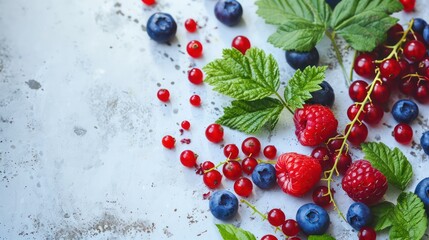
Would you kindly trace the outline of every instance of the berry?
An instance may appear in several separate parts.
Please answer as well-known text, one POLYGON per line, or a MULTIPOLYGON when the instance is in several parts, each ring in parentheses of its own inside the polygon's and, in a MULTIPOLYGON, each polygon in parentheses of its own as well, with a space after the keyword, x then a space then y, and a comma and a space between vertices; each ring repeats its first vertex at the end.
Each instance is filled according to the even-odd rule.
POLYGON ((273 159, 275 158, 277 154, 277 150, 275 146, 273 145, 268 145, 263 149, 263 153, 265 157, 269 159, 273 159))
POLYGON ((275 226, 277 227, 282 225, 285 221, 286 216, 285 216, 284 212, 280 209, 275 208, 273 209, 272 209, 268 212, 267 217, 268 222, 273 226, 275 226))
POLYGON ((382 62, 381 62, 379 67, 381 76, 390 79, 396 79, 399 75, 401 72, 401 66, 400 66, 398 61, 394 59, 387 59, 382 62))
POLYGON ((287 240, 300 240, 302 239, 296 236, 293 237, 288 237, 287 240))
POLYGON ((228 158, 229 159, 237 159, 239 154, 239 150, 237 146, 234 144, 228 144, 223 148, 224 156, 228 158))
MULTIPOLYGON (((388 36, 386 41, 388 45, 393 45, 397 43, 402 38, 404 31, 403 27, 399 24, 397 23, 388 30, 387 34, 388 36)), ((391 51, 390 49, 389 52, 391 51)), ((383 58, 385 57, 384 55, 383 58)))
POLYGON ((265 235, 260 239, 263 240, 277 240, 279 239, 275 236, 270 234, 266 235, 265 235))
POLYGON ((275 167, 277 174, 277 180, 278 184, 284 192, 294 196, 298 197, 303 195, 311 189, 321 178, 322 169, 317 159, 308 156, 295 153, 287 153, 279 156, 275 167))
POLYGON ((366 103, 364 107, 365 114, 364 117, 364 121, 369 124, 377 124, 380 122, 384 115, 384 113, 383 109, 380 105, 372 103, 366 103))
POLYGON ((205 135, 206 137, 210 142, 217 143, 221 142, 223 139, 224 134, 224 130, 222 126, 218 124, 214 123, 215 124, 211 124, 206 128, 205 135))
POLYGON ((420 81, 417 87, 417 89, 414 95, 414 98, 419 102, 424 104, 429 102, 429 81, 420 81))
POLYGON ((197 24, 195 20, 191 18, 190 18, 186 20, 184 24, 187 31, 191 33, 195 32, 197 29, 197 24))
POLYGON ((182 164, 183 165, 190 168, 195 166, 196 164, 197 159, 198 155, 196 155, 193 151, 189 150, 184 150, 180 155, 180 160, 182 164))
POLYGON ((273 166, 273 165, 265 163, 261 163, 256 166, 252 174, 252 180, 255 185, 262 189, 268 189, 274 186, 276 179, 276 170, 273 166))
POLYGON ((317 205, 312 203, 308 203, 300 207, 297 212, 296 216, 296 220, 300 228, 305 234, 310 235, 321 235, 326 232, 328 228, 330 223, 330 219, 328 214, 325 209, 317 205))
POLYGON ((376 240, 376 233, 374 229, 370 227, 363 227, 359 230, 358 235, 358 239, 361 240, 376 240))
POLYGON ((429 215, 429 177, 420 181, 417 185, 415 190, 415 194, 421 199, 425 207, 427 215, 428 213, 429 215))
POLYGON ((170 94, 168 90, 166 89, 159 89, 157 93, 157 96, 160 101, 164 102, 168 102, 170 97, 170 94))
MULTIPOLYGON (((348 137, 348 141, 354 145, 358 146, 365 141, 368 135, 368 130, 367 126, 363 123, 354 123, 351 129, 350 133, 348 137)), ((350 126, 348 124, 345 130, 346 132, 349 130, 350 126)))
POLYGON ((201 43, 202 42, 200 42, 196 40, 193 40, 188 43, 186 48, 187 52, 190 56, 194 58, 198 58, 202 56, 203 51, 203 47, 201 43))
POLYGON ((234 180, 238 179, 242 174, 242 170, 241 165, 239 162, 235 161, 227 161, 223 166, 222 172, 227 179, 234 180))
POLYGON ((249 175, 252 174, 255 168, 258 164, 257 160, 255 158, 251 157, 246 157, 242 162, 242 171, 247 174, 249 175))
POLYGON ((325 2, 332 8, 330 9, 334 9, 339 2, 341 2, 341 0, 325 0, 325 2))
POLYGON ((247 197, 251 195, 253 188, 253 184, 248 178, 242 177, 238 179, 237 179, 234 184, 234 190, 236 194, 242 197, 247 197))
POLYGON ((298 234, 300 230, 298 223, 294 220, 292 219, 288 219, 282 224, 281 228, 283 233, 287 236, 294 236, 298 234))
POLYGON ((162 144, 165 148, 170 149, 174 148, 175 144, 175 138, 169 135, 167 135, 162 138, 162 144))
POLYGON ((373 102, 381 104, 383 104, 387 103, 390 97, 390 91, 389 87, 385 84, 379 83, 381 82, 376 82, 374 87, 373 91, 370 96, 373 102))
POLYGON ((234 0, 219 0, 216 4, 214 10, 215 15, 218 20, 224 24, 228 26, 232 26, 236 25, 240 22, 243 12, 242 6, 241 5, 238 1, 234 0))
POLYGON ((347 215, 346 217, 348 222, 354 229, 359 230, 363 227, 368 226, 370 223, 372 218, 370 208, 366 205, 364 203, 356 202, 351 205, 348 210, 347 215))
POLYGON ((317 159, 322 168, 323 172, 324 171, 331 169, 333 165, 333 162, 331 161, 329 149, 325 147, 317 147, 312 151, 311 156, 316 159, 317 159))
POLYGON ((242 143, 241 147, 242 151, 245 155, 250 156, 250 155, 255 157, 258 156, 261 149, 261 144, 259 140, 255 137, 247 137, 242 143))
POLYGON ((201 84, 203 81, 203 72, 198 68, 193 68, 189 71, 188 72, 188 80, 192 83, 196 85, 201 84))
POLYGON ((335 138, 336 139, 331 139, 327 144, 327 146, 331 153, 333 153, 340 149, 344 142, 344 140, 343 139, 335 138))
POLYGON ((209 203, 209 207, 211 212, 215 218, 226 221, 232 218, 237 214, 238 208, 238 200, 236 196, 232 193, 230 191, 224 190, 218 190, 213 193, 210 199, 209 203))
POLYGON ((355 102, 362 102, 365 98, 367 94, 368 83, 362 80, 357 80, 352 83, 349 88, 349 95, 351 99, 355 102))
POLYGON ((206 171, 214 168, 215 166, 213 162, 209 161, 206 161, 202 163, 201 166, 202 170, 206 171))
POLYGON ((422 60, 425 57, 426 53, 426 49, 425 44, 417 40, 411 40, 406 43, 403 49, 404 56, 410 61, 413 62, 418 62, 422 60))
POLYGON ((222 177, 221 173, 217 170, 211 170, 203 175, 203 181, 207 187, 208 187, 211 189, 215 189, 220 186, 222 178, 222 177))
MULTIPOLYGON (((337 170, 338 170, 340 174, 344 175, 350 166, 352 162, 352 159, 349 153, 342 153, 339 158, 337 165, 337 170)), ((330 160, 334 163, 336 160, 338 156, 339 152, 336 153, 332 155, 332 160, 330 160)))
POLYGON ((354 65, 354 69, 357 74, 362 77, 367 78, 372 78, 375 76, 375 72, 376 64, 375 65, 373 56, 367 53, 363 53, 358 56, 355 61, 354 65))
POLYGON ((429 57, 426 57, 418 63, 417 70, 420 75, 424 76, 429 78, 429 57))
POLYGON ((358 160, 353 162, 348 170, 342 180, 342 187, 349 197, 355 201, 364 203, 370 205, 375 203, 379 201, 383 196, 387 190, 388 186, 386 178, 381 172, 371 166, 369 162, 365 160, 358 160))
POLYGON ((156 3, 156 1, 154 0, 142 0, 143 3, 147 5, 152 5, 156 3))
POLYGON ((416 0, 400 0, 400 1, 402 4, 404 8, 404 11, 407 12, 411 12, 413 11, 415 6, 416 0))
POLYGON ((181 122, 181 127, 185 130, 189 130, 190 128, 190 122, 186 120, 185 120, 181 122))
POLYGON ((328 188, 325 186, 319 186, 313 191, 312 198, 314 203, 322 207, 326 207, 330 205, 331 203, 330 197, 328 194, 328 188))
POLYGON ((232 47, 237 49, 238 50, 244 55, 246 52, 251 46, 251 44, 248 38, 244 36, 237 36, 233 39, 232 43, 232 47))
POLYGON ((398 100, 393 106, 391 112, 395 120, 400 123, 410 123, 416 119, 419 113, 419 109, 417 104, 411 100, 405 99, 401 99, 403 100, 398 100))
POLYGON ((338 122, 333 113, 329 108, 324 106, 318 105, 304 105, 304 107, 296 110, 293 118, 296 128, 295 133, 300 143, 304 146, 315 146, 320 144, 326 141, 331 137, 336 134, 337 130, 338 122))
POLYGON ((299 52, 290 50, 285 52, 286 58, 287 63, 294 69, 298 69, 303 70, 308 66, 314 66, 318 65, 319 61, 319 54, 317 49, 315 48, 314 48, 308 52, 299 52))
POLYGON ((177 29, 177 25, 175 21, 171 15, 166 13, 158 12, 159 13, 154 13, 148 20, 147 25, 146 23, 147 28, 147 32, 150 38, 155 41, 159 43, 165 43, 171 40, 175 36, 177 29))
POLYGON ((192 95, 190 98, 190 104, 196 107, 200 106, 201 104, 201 99, 199 95, 192 95))
POLYGON ((332 107, 334 103, 335 99, 335 94, 333 89, 329 83, 325 81, 324 81, 320 84, 321 89, 313 92, 311 94, 312 97, 308 100, 307 99, 306 103, 311 104, 318 104, 323 105, 328 107, 332 107))
POLYGON ((429 45, 429 25, 426 25, 423 30, 423 31, 422 35, 425 43, 429 45))
POLYGON ((413 96, 416 93, 417 89, 418 77, 411 76, 400 79, 398 86, 400 91, 404 94, 409 96, 413 96))
POLYGON ((422 148, 427 155, 429 155, 429 131, 425 131, 427 132, 424 132, 420 140, 420 144, 422 148))
POLYGON ((401 123, 397 125, 396 125, 393 132, 393 135, 395 139, 398 143, 405 144, 405 145, 410 143, 412 140, 413 135, 413 131, 411 127, 407 124, 405 123, 401 123))

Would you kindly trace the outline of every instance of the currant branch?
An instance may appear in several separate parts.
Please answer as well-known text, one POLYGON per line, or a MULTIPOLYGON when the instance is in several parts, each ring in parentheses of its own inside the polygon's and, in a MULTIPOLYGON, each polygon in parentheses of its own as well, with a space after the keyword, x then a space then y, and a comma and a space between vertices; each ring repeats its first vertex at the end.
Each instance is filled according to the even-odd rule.
MULTIPOLYGON (((246 200, 244 199, 240 199, 240 203, 241 202, 245 204, 250 208, 254 211, 253 212, 252 214, 256 214, 255 213, 259 215, 262 219, 262 221, 264 221, 268 219, 267 215, 264 214, 257 209, 256 206, 255 206, 246 200)), ((279 227, 275 227, 275 232, 279 231, 282 232, 280 228, 279 227)), ((287 239, 287 236, 286 237, 287 239)))

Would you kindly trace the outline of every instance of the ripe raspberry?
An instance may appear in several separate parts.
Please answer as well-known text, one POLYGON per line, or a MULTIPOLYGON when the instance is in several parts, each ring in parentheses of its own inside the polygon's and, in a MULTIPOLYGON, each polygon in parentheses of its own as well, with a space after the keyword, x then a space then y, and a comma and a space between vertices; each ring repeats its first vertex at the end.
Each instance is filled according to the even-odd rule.
POLYGON ((357 202, 361 202, 370 205, 376 203, 380 200, 387 191, 388 185, 386 178, 381 172, 374 168, 372 166, 367 160, 360 160, 353 162, 347 171, 342 181, 342 185, 343 189, 348 195, 352 199, 357 202))
POLYGON ((326 141, 331 137, 335 135, 337 131, 338 122, 333 113, 329 108, 321 105, 304 105, 304 107, 295 111, 294 117, 294 121, 296 129, 295 133, 300 143, 304 146, 315 146, 320 144, 326 141))
POLYGON ((278 184, 286 194, 287 193, 297 197, 301 196, 310 190, 321 178, 322 169, 320 163, 314 158, 296 153, 287 153, 279 156, 278 160, 275 166, 278 184))

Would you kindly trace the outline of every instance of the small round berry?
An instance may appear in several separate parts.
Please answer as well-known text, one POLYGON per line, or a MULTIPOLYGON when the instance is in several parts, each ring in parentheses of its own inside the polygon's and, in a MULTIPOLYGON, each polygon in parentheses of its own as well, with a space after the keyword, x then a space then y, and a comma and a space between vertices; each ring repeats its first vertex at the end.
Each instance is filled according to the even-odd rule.
POLYGON ((398 85, 399 90, 404 94, 408 96, 414 96, 417 90, 417 85, 419 80, 418 77, 412 76, 408 76, 410 77, 405 77, 399 80, 398 85))
POLYGON ((401 71, 401 67, 396 59, 387 59, 382 62, 381 61, 380 68, 379 66, 381 76, 390 79, 395 79, 400 75, 401 71))
POLYGON ((142 0, 142 4, 143 3, 147 5, 152 5, 156 3, 156 0, 142 0))
POLYGON ((203 50, 203 46, 200 41, 194 40, 193 40, 188 43, 186 48, 187 52, 190 56, 194 58, 198 58, 202 56, 203 50))
POLYGON ((333 167, 333 163, 330 159, 330 153, 327 147, 318 147, 314 149, 311 154, 312 157, 318 160, 324 171, 328 170, 333 167))
POLYGON ((411 127, 407 124, 405 123, 401 123, 397 125, 396 125, 394 129, 393 134, 394 137, 397 142, 405 145, 410 143, 412 140, 413 135, 413 131, 411 127))
POLYGON ((195 20, 191 18, 190 18, 186 20, 184 24, 187 31, 191 33, 195 32, 197 29, 197 24, 195 20))
POLYGON ((300 228, 305 234, 310 235, 320 235, 325 233, 329 227, 330 221, 329 215, 325 209, 313 203, 307 203, 299 208, 296 215, 296 220, 300 228))
POLYGON ((364 121, 369 124, 377 124, 380 122, 384 115, 384 112, 381 106, 377 104, 371 103, 366 103, 364 107, 365 114, 364 121))
POLYGON ((201 104, 201 99, 199 95, 192 95, 190 98, 190 104, 196 107, 200 106, 201 104))
POLYGON ((206 161, 202 163, 201 166, 202 170, 206 171, 214 168, 215 166, 216 165, 212 162, 210 161, 206 161))
POLYGON ((424 27, 428 24, 427 23, 424 19, 420 18, 414 18, 414 21, 412 27, 413 31, 418 33, 422 34, 423 32, 424 27))
POLYGON ((349 88, 349 95, 352 100, 356 102, 362 102, 365 98, 367 94, 368 83, 362 80, 357 80, 352 83, 349 88))
POLYGON ((170 94, 168 90, 166 89, 159 89, 157 93, 157 96, 160 101, 164 102, 168 102, 170 97, 170 94))
POLYGON ((402 4, 404 8, 404 11, 407 12, 412 12, 414 10, 416 2, 416 0, 400 0, 400 1, 402 4))
POLYGON ((237 36, 233 39, 232 43, 232 47, 237 49, 238 50, 244 55, 246 52, 251 46, 251 44, 248 38, 244 36, 237 36))
POLYGON ((427 131, 423 133, 420 139, 420 144, 422 148, 427 155, 429 155, 429 131, 427 131))
POLYGON ((331 203, 330 197, 328 194, 328 188, 325 186, 319 186, 313 191, 312 198, 314 203, 322 207, 326 207, 330 205, 331 203))
POLYGON ((234 180, 238 179, 242 174, 242 168, 240 163, 236 161, 228 161, 223 165, 223 169, 222 170, 223 174, 227 179, 234 180))
POLYGON ((426 49, 425 44, 417 40, 411 40, 406 43, 403 49, 404 56, 410 61, 413 62, 418 62, 422 60, 426 55, 426 49))
POLYGON ((255 158, 251 157, 247 157, 243 159, 242 164, 242 171, 247 174, 249 175, 253 173, 253 171, 258 164, 257 160, 255 158))
POLYGON ((288 237, 287 240, 300 240, 302 239, 296 236, 292 236, 294 237, 288 237))
POLYGON ((292 219, 287 219, 283 224, 281 228, 283 233, 287 236, 294 236, 298 234, 300 230, 300 229, 297 222, 296 221, 292 219))
POLYGON ((248 178, 242 177, 238 179, 237 179, 234 184, 234 190, 237 194, 238 195, 242 197, 247 197, 251 195, 253 188, 253 183, 248 178))
POLYGON ((208 187, 211 189, 215 189, 220 186, 222 178, 222 177, 221 173, 217 170, 211 170, 203 175, 203 181, 207 187, 208 187))
MULTIPOLYGON (((354 145, 358 146, 365 141, 368 135, 368 130, 367 126, 363 123, 354 123, 352 127, 349 134, 348 141, 354 145)), ((346 133, 349 130, 350 126, 351 125, 347 125, 346 129, 346 133)))
POLYGON ((410 123, 416 119, 419 113, 419 109, 417 104, 414 101, 406 99, 401 99, 403 100, 398 100, 393 106, 391 112, 395 120, 400 123, 410 123))
POLYGON ((205 133, 206 137, 210 142, 217 143, 221 142, 223 139, 224 134, 224 130, 222 126, 218 124, 214 123, 215 124, 210 124, 206 129, 205 133))
MULTIPOLYGON (((347 113, 349 120, 352 120, 351 121, 355 119, 361 107, 361 105, 359 104, 353 104, 348 108, 347 113)), ((358 116, 359 121, 362 121, 365 117, 365 110, 361 111, 359 117, 358 116)))
POLYGON ((355 202, 349 207, 346 218, 348 222, 354 229, 359 230, 363 227, 367 226, 371 223, 372 217, 370 208, 365 204, 360 202, 355 202))
POLYGON ((197 159, 198 155, 196 155, 193 151, 189 150, 184 150, 180 155, 180 160, 182 164, 183 165, 190 168, 195 166, 196 164, 197 159))
POLYGON ((260 239, 263 240, 277 240, 279 239, 275 236, 270 234, 266 235, 265 235, 260 239))
POLYGON ((272 209, 268 212, 267 216, 268 222, 273 226, 277 226, 275 227, 282 225, 285 221, 286 216, 285 216, 284 212, 281 209, 275 208, 273 209, 272 209))
POLYGON ((332 139, 328 141, 327 146, 331 153, 335 153, 336 151, 340 149, 344 142, 344 140, 343 139, 335 138, 336 139, 332 139))
POLYGON ((250 156, 250 155, 255 157, 258 156, 261 149, 261 144, 259 140, 255 137, 247 137, 242 143, 242 147, 241 145, 242 151, 245 155, 250 156))
POLYGON ((358 56, 355 61, 354 68, 355 72, 360 76, 366 78, 371 78, 375 76, 375 71, 376 65, 375 65, 373 56, 367 53, 363 53, 358 56))
MULTIPOLYGON (((352 162, 352 159, 349 153, 342 153, 339 157, 337 165, 337 169, 340 174, 344 175, 349 168, 352 162)), ((330 160, 334 163, 337 160, 339 153, 340 152, 337 152, 331 156, 332 159, 330 160)))
POLYGON ((417 101, 424 104, 429 103, 429 81, 420 81, 418 84, 414 97, 417 101))
POLYGON ((181 122, 181 127, 185 130, 189 130, 191 125, 190 126, 190 122, 186 120, 185 120, 181 122))
POLYGON ((216 4, 214 10, 215 15, 218 20, 222 23, 228 26, 232 26, 237 25, 240 21, 243 13, 243 9, 241 5, 238 1, 234 0, 219 0, 216 4))
POLYGON ((196 85, 201 84, 203 81, 204 75, 203 77, 203 72, 198 68, 193 68, 189 71, 188 72, 188 80, 192 83, 196 85))
POLYGON ((286 51, 285 54, 287 63, 294 69, 298 69, 303 70, 308 66, 314 66, 318 65, 319 61, 319 54, 317 49, 315 48, 314 48, 308 52, 301 52, 290 50, 286 51))
POLYGON ((372 101, 376 103, 383 104, 387 103, 390 97, 390 94, 391 92, 388 86, 379 82, 376 82, 374 87, 373 91, 370 96, 372 101))
POLYGON ((269 159, 273 159, 275 158, 277 154, 277 150, 275 146, 273 145, 268 145, 263 149, 263 153, 265 157, 269 159))
POLYGON ((162 144, 165 148, 170 149, 174 148, 175 144, 175 138, 169 135, 167 135, 162 138, 162 144))
POLYGON ((324 81, 322 81, 322 83, 318 85, 322 88, 321 89, 310 93, 312 97, 308 100, 307 99, 306 103, 311 104, 318 104, 329 107, 332 107, 334 103, 335 99, 335 95, 334 91, 332 87, 328 82, 324 81))
POLYGON ((152 15, 148 20, 146 25, 147 31, 147 33, 151 39, 159 43, 164 43, 168 42, 174 38, 176 34, 177 30, 177 25, 174 19, 170 14, 159 12, 157 12, 152 15))
POLYGON ((223 148, 224 156, 228 158, 229 159, 237 159, 239 154, 239 150, 237 146, 234 144, 228 144, 223 148))
MULTIPOLYGON (((402 37, 404 33, 404 31, 403 27, 399 24, 397 23, 388 30, 387 34, 388 36, 386 41, 388 45, 393 45, 399 42, 399 41, 402 37)), ((391 48, 389 51, 390 54, 391 50, 391 48)), ((387 56, 388 55, 384 56, 383 57, 383 58, 387 56)))
POLYGON ((363 227, 359 230, 358 235, 358 239, 361 240, 376 240, 376 232, 373 228, 369 227, 363 227))

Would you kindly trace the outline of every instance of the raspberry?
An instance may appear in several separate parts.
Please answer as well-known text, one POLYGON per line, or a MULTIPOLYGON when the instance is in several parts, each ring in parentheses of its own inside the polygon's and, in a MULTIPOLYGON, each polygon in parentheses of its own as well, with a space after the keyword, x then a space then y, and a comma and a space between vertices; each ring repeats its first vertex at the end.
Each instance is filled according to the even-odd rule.
POLYGON ((321 105, 304 105, 304 107, 295 111, 294 117, 294 121, 296 129, 295 133, 300 143, 304 146, 315 146, 320 144, 326 141, 337 133, 338 122, 333 113, 329 108, 321 105))
POLYGON ((317 159, 308 156, 295 153, 287 153, 279 156, 278 160, 275 166, 276 170, 277 180, 278 184, 284 192, 297 197, 304 195, 307 192, 317 183, 318 183, 321 177, 322 169, 317 159))
POLYGON ((360 160, 353 162, 347 171, 342 181, 342 185, 343 189, 348 195, 352 199, 357 202, 361 202, 370 205, 376 203, 380 200, 387 191, 388 185, 386 178, 381 172, 374 168, 372 166, 367 160, 360 160))

